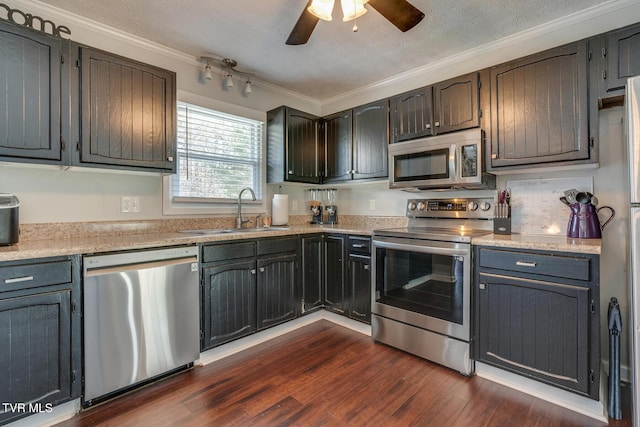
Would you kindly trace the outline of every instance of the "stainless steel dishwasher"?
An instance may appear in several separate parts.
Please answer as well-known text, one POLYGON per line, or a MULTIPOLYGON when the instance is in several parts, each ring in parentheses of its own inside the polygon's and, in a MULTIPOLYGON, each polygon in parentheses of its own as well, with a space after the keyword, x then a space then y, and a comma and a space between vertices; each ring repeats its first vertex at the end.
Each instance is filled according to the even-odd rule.
POLYGON ((188 366, 199 357, 199 279, 197 246, 164 249, 90 256, 85 256, 83 265, 84 277, 84 383, 83 406, 87 407, 134 385, 154 377, 188 366))

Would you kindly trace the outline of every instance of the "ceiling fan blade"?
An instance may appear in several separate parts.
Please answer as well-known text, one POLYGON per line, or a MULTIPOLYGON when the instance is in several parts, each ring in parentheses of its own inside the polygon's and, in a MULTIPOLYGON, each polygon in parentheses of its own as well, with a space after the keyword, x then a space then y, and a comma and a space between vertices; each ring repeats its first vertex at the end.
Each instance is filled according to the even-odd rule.
POLYGON ((369 0, 368 4, 372 6, 377 11, 399 29, 403 32, 406 32, 418 24, 424 17, 425 14, 405 0, 369 0))
POLYGON ((307 43, 307 42, 316 26, 319 20, 320 19, 306 10, 311 4, 311 0, 309 0, 303 11, 291 32, 286 42, 287 45, 299 45, 307 43))

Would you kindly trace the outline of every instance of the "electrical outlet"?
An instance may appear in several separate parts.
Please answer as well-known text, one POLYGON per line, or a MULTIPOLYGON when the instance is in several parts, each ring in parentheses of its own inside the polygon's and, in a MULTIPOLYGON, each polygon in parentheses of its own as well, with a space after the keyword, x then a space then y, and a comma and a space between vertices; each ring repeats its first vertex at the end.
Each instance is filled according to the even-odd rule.
POLYGON ((140 210, 140 198, 136 196, 137 197, 130 197, 131 202, 130 203, 130 212, 139 212, 140 210))
POLYGON ((370 201, 369 199, 369 209, 370 211, 374 211, 376 208, 376 201, 375 199, 371 199, 370 201))
POLYGON ((298 202, 297 200, 293 200, 292 203, 292 211, 294 211, 294 212, 298 210, 298 202))
POLYGON ((139 197, 122 196, 120 203, 120 209, 121 213, 139 212, 140 206, 140 201, 139 197))

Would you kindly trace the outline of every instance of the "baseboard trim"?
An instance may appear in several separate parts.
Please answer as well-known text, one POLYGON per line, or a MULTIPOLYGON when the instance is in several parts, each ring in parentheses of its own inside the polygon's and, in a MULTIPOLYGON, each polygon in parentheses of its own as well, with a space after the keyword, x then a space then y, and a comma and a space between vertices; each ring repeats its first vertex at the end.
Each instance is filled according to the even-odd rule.
POLYGON ((476 362, 476 375, 489 380, 514 389, 573 411, 608 424, 608 419, 605 406, 602 403, 602 388, 600 401, 593 400, 546 384, 538 382, 480 362, 476 362))

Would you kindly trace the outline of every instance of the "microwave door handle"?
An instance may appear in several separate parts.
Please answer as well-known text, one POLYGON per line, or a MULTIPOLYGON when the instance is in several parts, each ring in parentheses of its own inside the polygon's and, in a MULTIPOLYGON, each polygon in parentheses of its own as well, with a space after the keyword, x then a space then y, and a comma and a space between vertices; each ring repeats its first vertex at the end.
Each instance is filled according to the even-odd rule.
POLYGON ((457 149, 456 145, 451 145, 450 149, 449 160, 449 166, 450 172, 451 170, 450 176, 454 178, 457 178, 458 173, 457 168, 457 164, 456 160, 457 149))

